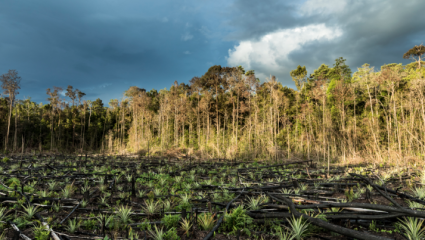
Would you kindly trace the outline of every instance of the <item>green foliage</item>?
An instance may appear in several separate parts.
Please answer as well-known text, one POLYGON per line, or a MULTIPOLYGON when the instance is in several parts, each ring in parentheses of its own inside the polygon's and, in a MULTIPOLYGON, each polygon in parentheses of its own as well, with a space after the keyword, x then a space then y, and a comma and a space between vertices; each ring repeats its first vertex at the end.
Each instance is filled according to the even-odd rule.
POLYGON ((246 234, 250 235, 250 232, 248 228, 252 223, 252 218, 247 215, 245 210, 242 206, 238 206, 238 207, 234 209, 229 213, 225 213, 224 220, 224 228, 229 231, 230 231, 230 234, 236 234, 238 230, 243 230, 246 234))
POLYGON ((375 232, 378 230, 376 224, 376 223, 373 219, 372 221, 369 225, 369 229, 372 231, 376 231, 375 232))
POLYGON ((7 163, 11 160, 7 157, 3 157, 1 161, 3 163, 7 163))
POLYGON ((178 236, 177 229, 174 227, 173 227, 169 229, 163 236, 164 239, 167 240, 180 240, 180 237, 178 236))
POLYGON ((172 228, 173 227, 178 227, 178 223, 180 220, 180 215, 165 215, 161 220, 168 229, 172 228))
POLYGON ((36 240, 49 240, 50 238, 50 230, 45 227, 44 225, 39 222, 37 223, 39 224, 35 224, 33 228, 33 230, 34 236, 36 240))

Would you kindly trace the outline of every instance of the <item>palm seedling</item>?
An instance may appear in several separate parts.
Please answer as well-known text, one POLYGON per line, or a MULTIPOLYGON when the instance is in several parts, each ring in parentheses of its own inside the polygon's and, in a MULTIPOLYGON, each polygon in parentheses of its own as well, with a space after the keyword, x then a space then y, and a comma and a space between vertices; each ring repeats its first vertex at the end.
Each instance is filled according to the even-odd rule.
POLYGON ((183 187, 187 190, 190 190, 191 188, 191 183, 186 183, 186 185, 185 183, 183 187))
POLYGON ((87 192, 92 188, 88 185, 86 185, 81 188, 82 193, 86 193, 87 192))
POLYGON ((99 190, 102 192, 104 192, 107 188, 107 186, 103 184, 100 184, 99 186, 99 190))
POLYGON ((189 236, 189 232, 192 226, 192 222, 191 224, 190 220, 183 218, 180 224, 181 224, 181 230, 184 231, 184 235, 185 233, 188 237, 189 236))
POLYGON ((307 232, 310 224, 302 219, 302 217, 298 218, 293 217, 288 221, 291 227, 291 230, 295 239, 300 240, 309 235, 311 235, 307 232))
POLYGON ((35 239, 40 240, 46 240, 50 239, 50 230, 45 226, 39 222, 38 223, 40 224, 34 225, 33 230, 34 235, 35 239))
POLYGON ((124 206, 120 206, 120 207, 117 212, 117 215, 120 220, 121 223, 126 225, 127 224, 130 222, 131 222, 131 214, 134 212, 130 211, 133 209, 130 207, 124 206))
POLYGON ((101 204, 108 205, 107 202, 107 198, 109 197, 105 196, 104 197, 100 197, 100 202, 101 204))
POLYGON ((1 209, 0 207, 0 221, 4 221, 4 220, 6 216, 6 214, 10 211, 6 211, 7 209, 6 207, 2 207, 1 209))
POLYGON ((367 185, 366 187, 371 193, 373 189, 374 188, 370 185, 367 185))
POLYGON ((174 179, 176 183, 180 183, 182 179, 182 176, 176 176, 174 179))
POLYGON ((73 233, 80 227, 81 221, 78 221, 78 223, 76 218, 72 219, 74 220, 68 220, 68 226, 66 228, 68 232, 73 233))
POLYGON ((280 240, 292 240, 294 237, 291 233, 287 231, 283 232, 282 229, 279 229, 278 233, 277 231, 277 235, 279 239, 280 240))
POLYGON ((110 223, 111 223, 114 218, 114 216, 112 215, 106 216, 108 215, 104 214, 106 215, 100 214, 96 218, 101 226, 102 226, 104 222, 104 226, 107 227, 108 227, 110 223))
POLYGON ((154 185, 155 184, 151 181, 147 183, 147 186, 150 188, 152 188, 154 185))
POLYGON ((30 219, 34 217, 33 216, 37 213, 39 206, 34 206, 29 204, 26 206, 22 206, 22 207, 25 211, 23 212, 26 219, 30 219))
POLYGON ((180 204, 185 207, 191 206, 190 205, 190 194, 189 196, 186 192, 185 194, 180 196, 181 199, 180 204))
POLYGON ((63 189, 62 190, 62 197, 64 198, 68 198, 72 195, 73 191, 73 189, 72 185, 68 185, 63 189))
POLYGON ((208 213, 201 213, 203 214, 199 215, 198 220, 199 226, 204 230, 210 231, 214 226, 216 221, 214 218, 215 214, 213 215, 212 215, 208 213))
POLYGON ((57 183, 55 182, 57 181, 50 181, 52 182, 48 182, 48 187, 50 191, 53 191, 55 188, 57 183))
POLYGON ((252 210, 256 210, 260 209, 260 206, 263 202, 263 197, 261 196, 257 196, 259 197, 248 197, 248 200, 247 207, 252 210))
POLYGON ((167 180, 166 178, 163 178, 159 179, 159 182, 161 186, 164 186, 166 184, 167 180))
POLYGON ((143 190, 139 190, 138 193, 139 198, 142 198, 146 193, 147 192, 143 190))
POLYGON ((425 184, 425 173, 422 173, 422 174, 420 178, 421 183, 424 184, 425 184))
POLYGON ((139 239, 139 237, 138 233, 132 231, 132 229, 130 226, 129 235, 129 240, 135 240, 139 239))
POLYGON ((128 182, 131 182, 132 180, 132 175, 130 174, 125 176, 127 177, 126 178, 128 182))
POLYGON ((300 189, 299 188, 295 188, 294 190, 294 194, 297 195, 300 193, 300 189))
POLYGON ((163 240, 164 238, 164 232, 162 228, 160 229, 159 230, 155 224, 154 226, 154 230, 149 230, 149 233, 154 240, 163 240))
POLYGON ((163 203, 164 211, 168 211, 171 210, 171 202, 168 200, 167 200, 163 201, 163 203))
POLYGON ((308 185, 306 184, 300 184, 300 187, 301 191, 306 191, 308 189, 308 185))
POLYGON ((114 176, 115 182, 117 184, 118 184, 122 176, 123 175, 116 175, 118 176, 114 176))
POLYGON ((278 177, 277 176, 276 181, 280 183, 281 181, 282 183, 284 179, 280 177, 278 177))
POLYGON ((123 186, 121 185, 116 187, 118 188, 117 189, 120 191, 124 190, 123 189, 123 186))
POLYGON ((155 214, 158 209, 159 205, 159 201, 155 202, 154 201, 153 199, 149 200, 145 200, 145 205, 147 206, 143 207, 142 207, 144 212, 149 215, 151 215, 155 214))
POLYGON ((47 190, 41 190, 43 191, 39 191, 38 194, 40 197, 45 198, 49 196, 49 191, 47 190))
POLYGON ((281 192, 284 194, 291 194, 293 191, 290 189, 283 188, 282 190, 281 188, 281 192))
POLYGON ((60 208, 60 206, 61 205, 57 204, 54 203, 52 207, 55 212, 59 212, 60 208))
POLYGON ((83 200, 82 200, 80 204, 81 206, 81 207, 85 208, 87 205, 88 204, 87 201, 83 200))
POLYGON ((408 217, 403 220, 400 220, 399 227, 404 230, 405 234, 404 235, 410 240, 420 240, 424 238, 425 236, 425 228, 422 227, 423 221, 424 220, 419 220, 418 218, 408 217))
POLYGON ((160 188, 155 188, 153 191, 154 195, 156 196, 160 196, 162 192, 160 188))
POLYGON ((413 201, 411 201, 407 200, 407 201, 409 208, 416 209, 425 207, 421 204, 413 201))
POLYGON ((414 195, 418 198, 421 199, 425 198, 425 187, 419 188, 414 187, 416 188, 413 191, 414 195))
POLYGON ((33 181, 29 183, 29 186, 32 188, 34 188, 37 183, 37 181, 33 181))

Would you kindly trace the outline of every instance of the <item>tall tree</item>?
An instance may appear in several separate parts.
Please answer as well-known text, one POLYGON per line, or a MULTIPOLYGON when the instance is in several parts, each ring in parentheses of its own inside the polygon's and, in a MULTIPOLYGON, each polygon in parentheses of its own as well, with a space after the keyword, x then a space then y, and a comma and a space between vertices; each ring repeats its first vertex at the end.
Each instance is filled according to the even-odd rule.
POLYGON ((307 80, 307 71, 305 66, 301 67, 299 64, 298 67, 290 72, 290 75, 295 83, 296 86, 298 90, 301 90, 306 82, 307 80))
POLYGON ((405 53, 404 52, 403 58, 406 59, 412 58, 416 61, 418 62, 418 69, 421 69, 421 56, 425 54, 425 46, 423 46, 422 44, 418 46, 417 45, 410 49, 405 53))
POLYGON ((20 89, 20 84, 21 78, 16 70, 9 70, 8 73, 4 74, 0 76, 0 80, 2 84, 3 93, 8 95, 9 109, 7 132, 5 146, 5 151, 6 149, 7 151, 10 128, 10 124, 11 120, 12 110, 16 95, 19 94, 18 89, 20 89))
POLYGON ((54 123, 55 109, 58 113, 60 107, 61 101, 59 97, 59 95, 62 90, 62 88, 60 87, 54 87, 53 92, 49 87, 46 91, 46 92, 49 96, 50 97, 46 99, 49 100, 51 107, 51 123, 50 121, 51 129, 51 143, 50 148, 51 146, 51 151, 53 151, 54 141, 54 123))

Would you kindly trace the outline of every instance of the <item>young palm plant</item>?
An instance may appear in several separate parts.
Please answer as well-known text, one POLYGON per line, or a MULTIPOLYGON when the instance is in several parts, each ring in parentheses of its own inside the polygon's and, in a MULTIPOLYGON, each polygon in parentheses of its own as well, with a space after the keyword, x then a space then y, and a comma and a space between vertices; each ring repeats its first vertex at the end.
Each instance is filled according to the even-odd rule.
POLYGON ((410 217, 408 217, 403 220, 400 220, 399 227, 404 230, 405 234, 404 235, 410 240, 420 240, 424 238, 425 236, 425 228, 422 227, 423 221, 424 220, 419 220, 416 218, 410 217))
POLYGON ((198 220, 199 226, 204 230, 210 231, 213 228, 216 221, 214 218, 215 214, 213 215, 212 215, 208 213, 201 213, 203 214, 199 215, 198 220))
POLYGON ((26 206, 22 206, 22 207, 25 211, 23 212, 26 219, 28 219, 28 220, 33 218, 33 216, 37 213, 39 206, 34 206, 29 204, 26 206))
POLYGON ((50 181, 52 182, 48 182, 48 187, 50 191, 54 190, 57 184, 56 181, 50 181))
POLYGON ((247 207, 252 210, 257 210, 261 207, 260 206, 263 202, 263 197, 261 196, 257 196, 259 197, 248 197, 249 201, 248 199, 247 207))
POLYGON ((67 231, 71 233, 74 233, 80 226, 81 221, 78 221, 78 223, 76 218, 72 219, 74 220, 68 220, 68 226, 66 228, 67 231))
POLYGON ((310 224, 302 219, 302 217, 298 218, 298 219, 294 217, 288 221, 291 227, 291 230, 295 239, 300 240, 309 235, 311 234, 307 232, 310 224))
POLYGON ((185 233, 188 237, 189 236, 189 232, 192 226, 192 222, 191 224, 190 220, 186 219, 183 218, 181 224, 181 230, 184 231, 184 235, 185 233))
POLYGON ((120 206, 120 207, 117 212, 117 215, 120 220, 121 223, 125 225, 131 222, 131 214, 134 212, 130 211, 133 209, 130 207, 124 206, 120 206))
POLYGON ((139 198, 142 198, 146 193, 147 192, 143 190, 139 190, 138 193, 139 198))
POLYGON ((155 202, 154 202, 153 198, 152 200, 145 200, 145 203, 146 207, 142 207, 144 212, 149 215, 151 215, 155 214, 158 209, 159 205, 159 201, 155 202))
POLYGON ((155 224, 154 227, 155 231, 151 230, 149 230, 149 233, 154 240, 164 240, 164 232, 162 228, 160 229, 159 230, 155 224))
POLYGON ((420 199, 421 199, 425 198, 425 187, 420 188, 416 188, 416 186, 413 191, 413 192, 417 198, 418 197, 420 199))
POLYGON ((68 198, 72 195, 73 191, 73 189, 72 185, 68 185, 62 190, 62 194, 63 198, 68 198))
POLYGON ((1 209, 0 207, 0 221, 4 221, 4 219, 6 218, 6 214, 10 211, 6 211, 7 209, 6 207, 2 207, 1 209))
POLYGON ((40 197, 44 198, 48 197, 50 193, 49 192, 48 190, 41 190, 43 191, 39 191, 38 194, 40 197))
POLYGON ((422 204, 412 201, 407 200, 407 205, 408 203, 409 208, 415 209, 419 208, 423 208, 424 206, 422 204))
POLYGON ((294 237, 291 233, 287 231, 283 232, 282 229, 278 229, 280 230, 277 232, 279 240, 290 240, 294 239, 294 237))

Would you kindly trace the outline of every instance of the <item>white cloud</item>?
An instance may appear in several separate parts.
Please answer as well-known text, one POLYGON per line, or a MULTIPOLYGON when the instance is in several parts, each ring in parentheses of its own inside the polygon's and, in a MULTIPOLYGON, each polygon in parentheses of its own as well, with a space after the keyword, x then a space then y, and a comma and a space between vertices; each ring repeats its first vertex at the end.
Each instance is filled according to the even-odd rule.
POLYGON ((275 74, 282 73, 288 70, 288 65, 291 65, 291 61, 288 57, 291 52, 302 48, 302 45, 312 41, 328 41, 336 38, 342 35, 342 31, 336 28, 334 29, 328 27, 323 24, 315 24, 291 29, 279 30, 275 32, 267 34, 258 40, 246 41, 241 41, 233 50, 229 48, 227 60, 229 66, 235 66, 242 65, 246 70, 250 69, 254 69, 259 77, 263 77, 267 76, 271 73, 275 74))
POLYGON ((181 38, 183 41, 187 41, 192 39, 193 37, 193 35, 188 32, 187 32, 183 34, 181 38))

